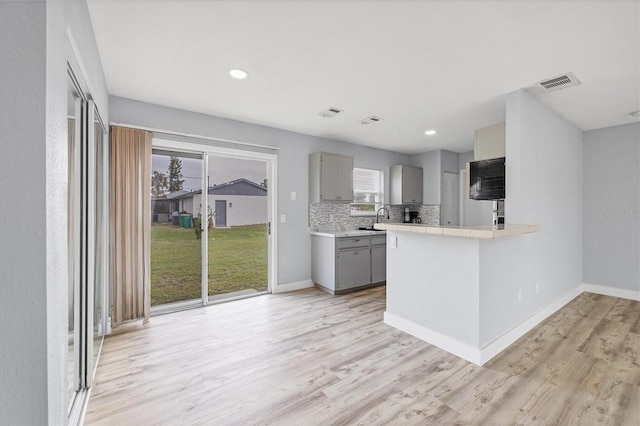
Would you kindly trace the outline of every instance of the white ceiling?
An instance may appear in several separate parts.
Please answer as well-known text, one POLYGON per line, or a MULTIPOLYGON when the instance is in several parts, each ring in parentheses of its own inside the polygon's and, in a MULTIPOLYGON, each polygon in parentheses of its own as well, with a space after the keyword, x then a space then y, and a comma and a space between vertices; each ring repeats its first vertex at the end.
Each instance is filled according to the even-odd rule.
POLYGON ((629 113, 640 109, 640 1, 629 1, 195 1, 142 1, 88 0, 89 9, 110 94, 157 104, 406 153, 417 153, 441 148, 461 152, 473 149, 473 130, 505 120, 504 94, 571 71, 583 83, 579 86, 535 96, 583 131, 637 121, 629 113), (227 70, 240 67, 251 74, 246 80, 231 79, 227 70), (335 118, 323 118, 318 114, 331 106, 345 110, 335 118), (385 119, 381 122, 363 126, 358 121, 373 114, 385 119), (424 136, 425 129, 437 129, 436 136, 424 136))

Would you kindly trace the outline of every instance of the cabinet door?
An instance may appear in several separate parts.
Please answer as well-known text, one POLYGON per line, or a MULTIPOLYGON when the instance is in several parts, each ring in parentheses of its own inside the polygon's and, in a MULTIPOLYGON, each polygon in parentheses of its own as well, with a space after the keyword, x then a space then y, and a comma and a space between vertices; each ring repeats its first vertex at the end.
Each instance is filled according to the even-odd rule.
POLYGON ((338 200, 343 201, 353 201, 353 158, 346 156, 337 156, 337 174, 338 178, 336 191, 337 193, 338 200))
POLYGON ((337 255, 338 271, 336 290, 338 291, 351 288, 355 286, 355 275, 356 265, 355 250, 340 250, 337 255))
POLYGON ((371 255, 369 247, 355 250, 354 256, 356 259, 355 284, 356 286, 360 286, 367 285, 371 283, 371 255))
POLYGON ((480 129, 475 130, 474 156, 474 160, 480 160, 503 157, 505 156, 505 136, 506 128, 505 123, 498 123, 498 124, 480 129))
POLYGON ((422 168, 417 168, 404 166, 403 169, 402 181, 403 189, 403 203, 422 203, 422 198, 423 187, 422 180, 422 168))
POLYGON ((377 283, 381 282, 386 281, 386 246, 374 246, 371 250, 371 267, 372 283, 377 283))
POLYGON ((360 286, 369 284, 371 276, 370 273, 370 254, 368 248, 358 248, 360 249, 342 250, 338 251, 338 283, 336 287, 338 291, 349 289, 360 286))
POLYGON ((331 154, 322 154, 320 162, 320 200, 327 201, 331 201, 338 200, 339 195, 337 191, 339 180, 339 157, 331 154))

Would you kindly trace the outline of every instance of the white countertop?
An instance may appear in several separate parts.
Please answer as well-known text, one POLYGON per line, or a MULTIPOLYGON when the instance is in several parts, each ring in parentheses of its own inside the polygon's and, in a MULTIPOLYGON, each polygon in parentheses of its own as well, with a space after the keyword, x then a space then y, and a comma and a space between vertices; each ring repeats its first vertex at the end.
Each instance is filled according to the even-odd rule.
POLYGON ((386 235, 386 231, 362 230, 349 230, 345 231, 313 231, 309 234, 319 236, 336 238, 345 237, 373 236, 378 235, 386 235))
POLYGON ((459 226, 453 226, 431 225, 407 223, 381 223, 373 225, 377 229, 381 229, 389 231, 409 232, 435 235, 439 235, 471 238, 490 239, 499 238, 538 232, 540 229, 539 225, 527 225, 513 224, 499 225, 496 230, 492 225, 484 226, 473 226, 469 227, 459 226))

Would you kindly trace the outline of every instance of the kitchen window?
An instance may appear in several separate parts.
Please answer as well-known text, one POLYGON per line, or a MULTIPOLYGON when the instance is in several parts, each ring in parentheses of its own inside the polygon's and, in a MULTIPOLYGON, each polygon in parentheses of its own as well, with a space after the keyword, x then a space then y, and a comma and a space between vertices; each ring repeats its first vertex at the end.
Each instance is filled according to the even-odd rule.
POLYGON ((383 172, 378 170, 359 168, 353 168, 353 183, 354 201, 351 205, 350 212, 352 216, 375 216, 378 209, 383 206, 383 172))

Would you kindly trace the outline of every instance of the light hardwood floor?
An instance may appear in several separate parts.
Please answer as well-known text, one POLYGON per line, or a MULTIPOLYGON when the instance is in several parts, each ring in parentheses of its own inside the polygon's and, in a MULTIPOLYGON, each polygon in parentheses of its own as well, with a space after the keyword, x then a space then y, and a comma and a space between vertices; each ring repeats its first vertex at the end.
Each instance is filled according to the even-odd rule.
POLYGON ((380 287, 344 296, 331 296, 315 289, 277 295, 267 295, 153 318, 146 324, 125 324, 117 333, 106 338, 85 420, 86 425, 274 424, 293 425, 324 424, 438 424, 640 425, 640 302, 584 293, 481 368, 382 323, 386 288, 380 287))

